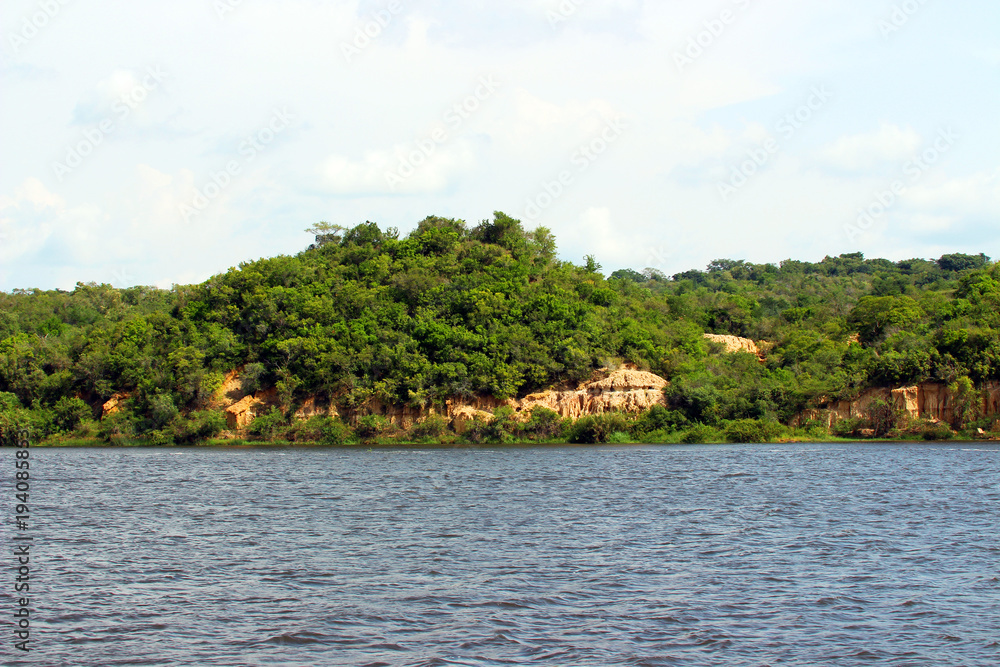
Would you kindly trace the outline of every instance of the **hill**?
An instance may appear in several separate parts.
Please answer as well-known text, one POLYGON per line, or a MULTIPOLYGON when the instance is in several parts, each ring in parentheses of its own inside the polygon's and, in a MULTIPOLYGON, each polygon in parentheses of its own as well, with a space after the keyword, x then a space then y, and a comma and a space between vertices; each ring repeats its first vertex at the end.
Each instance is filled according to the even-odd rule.
MULTIPOLYGON (((293 417, 307 401, 327 403, 356 430, 386 434, 385 405, 426 415, 445 413, 448 403, 490 400, 495 409, 553 387, 576 391, 600 370, 634 366, 668 381, 646 431, 675 432, 725 428, 741 420, 787 425, 807 409, 860 397, 869 388, 940 383, 966 404, 953 425, 962 429, 985 417, 979 394, 1000 379, 1000 267, 983 255, 956 254, 897 262, 848 254, 814 263, 788 260, 775 265, 724 259, 668 278, 655 271, 618 270, 605 277, 593 255, 581 266, 556 259, 556 241, 546 228, 526 232, 519 222, 499 212, 473 228, 458 220, 428 217, 408 235, 367 222, 350 229, 322 223, 314 227, 315 243, 299 254, 245 263, 198 285, 161 289, 80 284, 72 291, 17 290, 0 296, 0 429, 29 423, 40 437, 62 433, 145 438, 152 442, 187 442, 214 435, 227 427, 219 394, 237 368, 242 394, 270 391, 266 411, 248 428, 263 437, 353 438, 337 418, 314 422, 310 437, 293 417), (756 340, 762 355, 727 353, 705 333, 756 340), (122 404, 98 422, 109 399, 122 404)), ((611 426, 635 434, 637 427, 631 422, 611 426)))

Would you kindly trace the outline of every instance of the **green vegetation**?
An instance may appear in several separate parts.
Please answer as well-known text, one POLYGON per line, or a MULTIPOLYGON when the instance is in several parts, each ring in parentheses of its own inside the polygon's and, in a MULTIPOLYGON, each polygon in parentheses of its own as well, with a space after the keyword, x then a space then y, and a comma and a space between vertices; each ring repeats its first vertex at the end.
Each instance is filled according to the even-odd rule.
MULTIPOLYGON (((850 253, 815 263, 788 260, 772 266, 725 259, 668 278, 654 270, 619 269, 606 278, 593 255, 581 266, 556 259, 556 241, 545 227, 526 232, 518 221, 500 213, 472 228, 459 220, 429 217, 408 235, 367 222, 349 229, 321 222, 311 229, 316 242, 300 254, 248 262, 197 285, 160 290, 79 283, 73 291, 18 290, 0 294, 0 432, 23 426, 54 442, 91 437, 114 443, 191 443, 216 437, 226 429, 221 409, 211 401, 229 370, 241 366, 247 390, 273 387, 282 406, 257 418, 243 435, 264 440, 325 443, 570 441, 575 442, 714 442, 829 437, 825 427, 810 423, 794 431, 783 425, 819 399, 853 399, 868 387, 935 381, 950 386, 958 398, 955 429, 989 428, 977 411, 979 392, 986 382, 1000 380, 1000 267, 981 254, 893 262, 850 253), (641 415, 597 415, 569 424, 550 411, 536 410, 526 423, 499 409, 491 422, 474 422, 461 437, 440 417, 431 417, 404 431, 377 414, 362 416, 349 426, 336 418, 293 419, 294 410, 309 396, 333 400, 343 415, 375 403, 442 412, 446 401, 490 395, 503 399, 587 379, 596 368, 627 362, 667 378, 666 404, 641 415), (768 340, 765 363, 749 354, 724 354, 702 337, 705 332, 768 340), (118 393, 122 409, 101 420, 101 405, 118 393)), ((944 437, 940 427, 904 424, 888 405, 853 423, 837 425, 843 435, 944 437)))

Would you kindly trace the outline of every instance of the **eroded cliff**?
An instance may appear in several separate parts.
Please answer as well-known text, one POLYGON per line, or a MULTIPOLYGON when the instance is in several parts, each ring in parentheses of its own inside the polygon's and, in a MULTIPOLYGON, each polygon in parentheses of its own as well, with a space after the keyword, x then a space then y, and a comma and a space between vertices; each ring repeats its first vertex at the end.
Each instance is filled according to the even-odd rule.
MULTIPOLYGON (((655 405, 664 405, 663 388, 669 383, 660 376, 627 365, 613 371, 606 369, 598 371, 588 380, 570 388, 553 389, 528 395, 520 399, 502 400, 487 396, 448 400, 443 407, 428 406, 424 408, 386 404, 377 400, 371 400, 355 409, 341 413, 335 402, 314 396, 308 398, 295 410, 296 419, 307 419, 313 416, 339 416, 352 424, 365 415, 378 415, 405 429, 431 414, 439 414, 447 418, 456 431, 461 432, 472 419, 492 419, 492 412, 503 406, 510 407, 519 418, 526 420, 534 408, 541 407, 556 411, 561 417, 573 419, 612 411, 640 413, 655 405)), ((245 428, 257 417, 278 404, 276 392, 272 389, 262 390, 249 394, 242 393, 238 369, 228 374, 222 389, 215 395, 216 402, 225 406, 228 429, 235 430, 245 428)))

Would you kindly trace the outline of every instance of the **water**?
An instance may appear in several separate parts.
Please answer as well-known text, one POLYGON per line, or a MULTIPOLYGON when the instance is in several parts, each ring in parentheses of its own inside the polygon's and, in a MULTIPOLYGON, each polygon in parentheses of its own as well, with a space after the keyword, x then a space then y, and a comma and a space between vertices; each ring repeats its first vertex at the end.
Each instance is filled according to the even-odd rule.
POLYGON ((36 557, 34 642, 30 660, 13 662, 8 624, 3 631, 4 664, 73 665, 753 665, 1000 665, 1000 540, 997 535, 1000 494, 1000 447, 985 445, 758 445, 738 446, 373 450, 33 449, 36 557))

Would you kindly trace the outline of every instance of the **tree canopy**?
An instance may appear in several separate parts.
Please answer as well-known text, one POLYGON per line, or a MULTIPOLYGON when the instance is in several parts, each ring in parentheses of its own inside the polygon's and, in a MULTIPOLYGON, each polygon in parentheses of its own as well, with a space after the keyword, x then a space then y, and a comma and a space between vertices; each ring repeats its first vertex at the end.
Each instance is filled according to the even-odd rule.
POLYGON ((859 253, 828 257, 817 263, 788 260, 776 265, 725 259, 668 278, 655 270, 618 269, 605 278, 595 255, 587 255, 582 266, 557 259, 554 235, 544 227, 526 231, 518 221, 500 212, 473 227, 455 219, 428 216, 407 236, 368 221, 350 228, 321 222, 308 230, 315 242, 300 254, 247 262, 198 284, 164 290, 79 283, 73 291, 18 290, 0 294, 0 411, 33 419, 43 432, 72 428, 115 394, 128 394, 127 428, 138 434, 169 429, 190 435, 212 429, 205 409, 227 371, 242 365, 256 387, 274 387, 288 404, 319 394, 348 408, 370 401, 415 406, 441 405, 450 398, 484 395, 506 398, 585 379, 597 368, 628 361, 670 380, 667 397, 675 419, 711 424, 746 418, 787 419, 818 396, 849 397, 868 386, 937 380, 943 382, 1000 380, 1000 268, 983 255, 948 254, 937 260, 869 260, 859 253), (705 343, 703 333, 739 335, 768 343, 765 363, 750 355, 719 355, 705 343))

